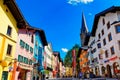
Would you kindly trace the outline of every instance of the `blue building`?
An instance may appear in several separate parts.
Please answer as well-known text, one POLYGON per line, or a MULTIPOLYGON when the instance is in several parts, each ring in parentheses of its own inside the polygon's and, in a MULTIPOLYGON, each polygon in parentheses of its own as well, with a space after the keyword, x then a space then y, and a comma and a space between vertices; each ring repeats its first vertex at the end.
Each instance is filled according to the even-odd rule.
POLYGON ((34 44, 34 56, 33 69, 33 80, 41 80, 41 79, 43 75, 41 74, 44 69, 44 64, 43 66, 44 58, 44 46, 48 45, 47 44, 47 43, 44 31, 39 29, 34 28, 35 30, 34 44))

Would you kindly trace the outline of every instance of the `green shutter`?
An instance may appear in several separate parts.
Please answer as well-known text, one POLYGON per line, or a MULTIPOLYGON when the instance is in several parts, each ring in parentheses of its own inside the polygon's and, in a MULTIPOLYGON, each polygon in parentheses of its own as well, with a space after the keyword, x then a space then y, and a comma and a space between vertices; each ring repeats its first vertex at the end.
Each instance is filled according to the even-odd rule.
POLYGON ((30 47, 30 52, 33 53, 33 49, 34 48, 30 47))
POLYGON ((26 58, 26 64, 28 64, 28 58, 26 58))
POLYGON ((21 57, 22 56, 18 55, 18 60, 20 63, 20 59, 21 57))
POLYGON ((32 65, 32 60, 29 60, 29 65, 32 65))
POLYGON ((20 41, 20 46, 24 48, 24 46, 25 42, 21 40, 20 41))
POLYGON ((18 60, 19 62, 23 62, 23 56, 19 55, 18 56, 18 60))
POLYGON ((25 58, 24 56, 23 62, 25 63, 25 58))
POLYGON ((28 49, 29 51, 29 45, 26 43, 25 47, 27 51, 28 49))
POLYGON ((23 43, 22 47, 24 48, 25 44, 24 40, 23 43))

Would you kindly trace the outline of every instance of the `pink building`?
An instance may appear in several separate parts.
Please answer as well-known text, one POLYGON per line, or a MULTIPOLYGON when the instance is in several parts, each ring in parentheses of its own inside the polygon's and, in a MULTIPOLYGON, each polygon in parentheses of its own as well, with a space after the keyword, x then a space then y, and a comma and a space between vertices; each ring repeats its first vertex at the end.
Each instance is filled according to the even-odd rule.
POLYGON ((19 29, 18 36, 17 44, 16 48, 16 52, 15 57, 17 60, 16 65, 14 65, 14 69, 16 69, 15 76, 15 80, 19 80, 17 79, 24 80, 31 80, 32 76, 32 72, 33 68, 32 62, 34 61, 33 57, 33 53, 34 43, 33 44, 34 40, 34 32, 35 30, 27 26, 27 27, 23 29, 19 29))

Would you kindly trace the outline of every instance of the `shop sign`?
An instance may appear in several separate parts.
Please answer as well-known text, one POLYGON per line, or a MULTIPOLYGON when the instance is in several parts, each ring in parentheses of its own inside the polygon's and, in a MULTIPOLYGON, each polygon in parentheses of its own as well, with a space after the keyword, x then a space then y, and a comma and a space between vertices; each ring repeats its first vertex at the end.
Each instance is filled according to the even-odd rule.
POLYGON ((111 58, 108 60, 112 61, 118 58, 116 57, 118 56, 116 56, 111 58))
POLYGON ((33 69, 31 65, 28 65, 23 63, 19 63, 18 65, 20 68, 32 70, 33 69))

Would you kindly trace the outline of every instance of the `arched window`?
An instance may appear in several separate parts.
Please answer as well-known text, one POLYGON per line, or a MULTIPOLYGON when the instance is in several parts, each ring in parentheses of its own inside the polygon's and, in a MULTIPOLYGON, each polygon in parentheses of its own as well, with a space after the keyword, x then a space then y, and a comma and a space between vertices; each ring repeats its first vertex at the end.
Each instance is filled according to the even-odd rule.
POLYGON ((105 67, 103 65, 101 68, 102 72, 102 74, 105 74, 105 67))

